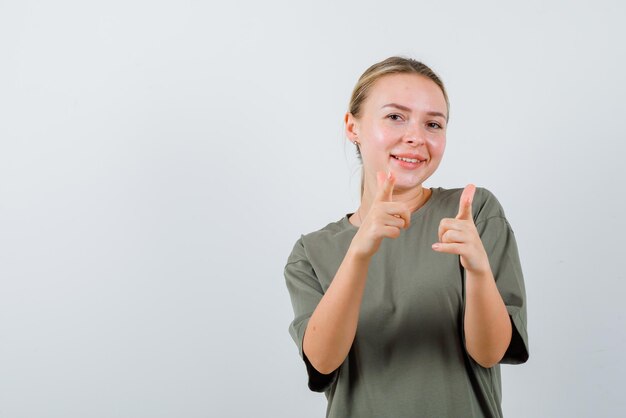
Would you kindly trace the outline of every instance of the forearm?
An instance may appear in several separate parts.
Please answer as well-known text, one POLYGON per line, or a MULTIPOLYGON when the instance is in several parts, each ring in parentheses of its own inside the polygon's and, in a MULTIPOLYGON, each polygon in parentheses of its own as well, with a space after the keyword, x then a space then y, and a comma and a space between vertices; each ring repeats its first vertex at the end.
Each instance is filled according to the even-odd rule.
POLYGON ((466 270, 466 301, 464 323, 466 346, 468 352, 474 360, 484 367, 491 367, 499 362, 503 357, 511 341, 512 329, 511 322, 506 307, 498 290, 491 269, 483 273, 476 273, 466 270))
POLYGON ((370 258, 360 256, 348 251, 333 280, 312 315, 305 331, 303 343, 303 350, 311 363, 317 370, 324 374, 330 373, 340 366, 348 354, 355 337, 361 303, 366 281, 370 258))

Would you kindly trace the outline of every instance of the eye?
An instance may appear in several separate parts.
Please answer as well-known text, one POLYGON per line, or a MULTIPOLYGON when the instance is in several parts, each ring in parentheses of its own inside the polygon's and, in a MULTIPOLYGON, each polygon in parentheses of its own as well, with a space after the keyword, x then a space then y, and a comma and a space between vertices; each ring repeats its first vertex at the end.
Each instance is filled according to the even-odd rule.
POLYGON ((402 115, 398 114, 390 114, 386 117, 394 121, 399 121, 403 120, 403 119, 402 115))
POLYGON ((432 127, 434 124, 437 129, 442 129, 442 127, 439 123, 435 122, 430 122, 428 125, 432 127))

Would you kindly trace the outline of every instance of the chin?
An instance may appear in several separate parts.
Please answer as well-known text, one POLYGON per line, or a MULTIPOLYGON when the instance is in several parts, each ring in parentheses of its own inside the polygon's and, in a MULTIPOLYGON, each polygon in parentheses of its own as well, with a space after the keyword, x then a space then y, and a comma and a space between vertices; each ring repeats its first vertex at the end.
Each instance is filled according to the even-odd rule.
POLYGON ((415 187, 422 184, 423 180, 420 176, 413 175, 409 174, 402 175, 402 173, 394 173, 396 176, 396 181, 395 185, 397 186, 410 188, 411 187, 415 187))
POLYGON ((422 183, 423 182, 415 181, 396 181, 395 185, 394 186, 394 190, 408 190, 417 188, 421 187, 422 183))

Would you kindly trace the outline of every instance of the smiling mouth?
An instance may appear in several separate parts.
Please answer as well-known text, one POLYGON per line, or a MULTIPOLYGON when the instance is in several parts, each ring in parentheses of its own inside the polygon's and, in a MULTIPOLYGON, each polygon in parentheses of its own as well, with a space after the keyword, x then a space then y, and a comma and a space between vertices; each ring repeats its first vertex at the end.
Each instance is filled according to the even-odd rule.
POLYGON ((393 155, 390 156, 399 161, 400 161, 412 164, 417 164, 422 162, 426 160, 421 160, 413 158, 408 158, 400 157, 393 155))

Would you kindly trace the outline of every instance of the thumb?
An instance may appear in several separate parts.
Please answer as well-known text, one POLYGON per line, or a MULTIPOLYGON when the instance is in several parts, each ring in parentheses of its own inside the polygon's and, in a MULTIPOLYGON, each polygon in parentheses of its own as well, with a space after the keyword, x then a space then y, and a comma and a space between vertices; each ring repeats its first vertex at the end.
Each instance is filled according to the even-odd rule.
POLYGON ((472 201, 477 187, 473 184, 468 184, 463 191, 460 200, 459 207, 459 211, 455 219, 473 220, 472 209, 472 201))
POLYGON ((377 171, 378 188, 376 198, 376 200, 381 201, 392 201, 393 190, 395 182, 395 177, 393 173, 389 170, 389 175, 383 171, 377 171))

